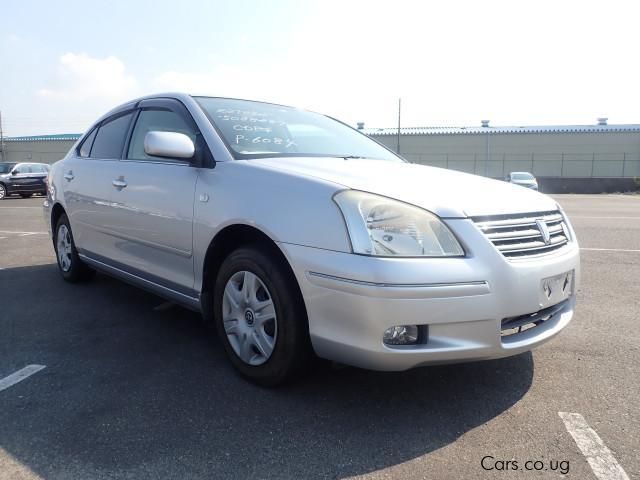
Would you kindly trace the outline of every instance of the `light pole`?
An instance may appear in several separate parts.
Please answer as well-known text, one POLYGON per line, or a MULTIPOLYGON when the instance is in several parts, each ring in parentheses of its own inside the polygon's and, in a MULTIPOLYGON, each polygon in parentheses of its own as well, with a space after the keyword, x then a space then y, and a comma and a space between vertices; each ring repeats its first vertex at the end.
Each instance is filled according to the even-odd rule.
POLYGON ((3 132, 2 119, 2 113, 0 110, 0 160, 4 161, 5 157, 5 149, 3 132))
POLYGON ((484 176, 488 178, 488 165, 490 154, 490 141, 489 120, 481 120, 481 124, 483 128, 486 128, 486 139, 485 144, 486 150, 485 155, 484 176))
POLYGON ((398 101, 398 116, 397 137, 397 153, 400 154, 400 145, 401 125, 401 98, 399 98, 398 101))

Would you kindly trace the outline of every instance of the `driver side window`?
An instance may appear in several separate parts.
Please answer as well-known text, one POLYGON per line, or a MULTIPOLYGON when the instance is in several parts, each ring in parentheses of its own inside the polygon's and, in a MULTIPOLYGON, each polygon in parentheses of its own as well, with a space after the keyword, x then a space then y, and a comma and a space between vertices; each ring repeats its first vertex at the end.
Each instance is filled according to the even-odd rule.
POLYGON ((31 173, 31 170, 29 165, 27 164, 23 164, 18 166, 14 169, 14 170, 16 174, 24 174, 31 173))
POLYGON ((146 134, 151 131, 161 131, 176 132, 186 134, 195 144, 196 134, 192 129, 179 114, 167 109, 145 109, 140 112, 132 136, 127 155, 127 159, 134 160, 157 160, 160 158, 147 155, 144 150, 144 142, 146 134))

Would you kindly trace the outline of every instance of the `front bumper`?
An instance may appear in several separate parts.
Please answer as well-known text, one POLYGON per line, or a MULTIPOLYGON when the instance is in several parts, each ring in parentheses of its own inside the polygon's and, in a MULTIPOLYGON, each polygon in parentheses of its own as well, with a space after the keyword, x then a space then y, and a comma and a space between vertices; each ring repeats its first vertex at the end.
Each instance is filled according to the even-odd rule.
POLYGON ((51 212, 52 204, 51 205, 51 201, 48 197, 44 200, 43 204, 43 208, 42 212, 44 221, 48 231, 50 238, 52 238, 51 212))
POLYGON ((576 241, 551 255, 510 262, 491 245, 471 221, 460 219, 447 222, 459 238, 466 240, 464 246, 468 254, 466 258, 376 258, 282 243, 281 247, 293 268, 303 294, 308 315, 311 340, 316 353, 321 357, 347 364, 375 370, 403 370, 422 365, 499 358, 524 352, 552 338, 570 322, 575 308, 575 295, 579 281, 579 250, 576 241), (513 335, 501 337, 501 321, 505 319, 536 312, 546 306, 540 280, 571 271, 575 272, 571 295, 560 312, 536 327, 513 335), (383 332, 393 325, 428 325, 428 340, 423 344, 412 346, 387 346, 382 341, 383 332))

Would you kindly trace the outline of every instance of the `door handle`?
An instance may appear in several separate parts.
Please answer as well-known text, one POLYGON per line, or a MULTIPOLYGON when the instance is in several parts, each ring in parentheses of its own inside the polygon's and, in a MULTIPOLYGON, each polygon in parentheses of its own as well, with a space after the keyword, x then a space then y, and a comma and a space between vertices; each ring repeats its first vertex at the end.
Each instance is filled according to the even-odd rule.
POLYGON ((65 175, 64 173, 64 178, 68 181, 70 181, 74 179, 74 176, 72 171, 70 169, 65 175))
POLYGON ((127 186, 127 182, 125 181, 123 176, 121 176, 116 179, 112 181, 112 185, 119 190, 121 190, 127 186))

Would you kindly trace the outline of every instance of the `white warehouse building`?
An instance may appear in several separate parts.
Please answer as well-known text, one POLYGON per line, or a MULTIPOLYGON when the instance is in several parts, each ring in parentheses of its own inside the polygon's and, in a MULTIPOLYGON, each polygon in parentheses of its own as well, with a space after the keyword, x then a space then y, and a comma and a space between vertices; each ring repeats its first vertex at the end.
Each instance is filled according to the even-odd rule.
POLYGON ((503 178, 511 171, 529 171, 539 178, 549 191, 581 191, 634 190, 640 187, 637 180, 640 176, 640 124, 608 125, 605 119, 599 119, 596 125, 525 126, 491 126, 487 120, 477 127, 426 127, 402 128, 371 128, 362 131, 412 162, 498 178, 503 178))
POLYGON ((56 135, 25 136, 17 137, 4 137, 0 146, 0 161, 7 162, 30 162, 51 164, 60 159, 62 159, 80 137, 80 134, 60 134, 56 135))

